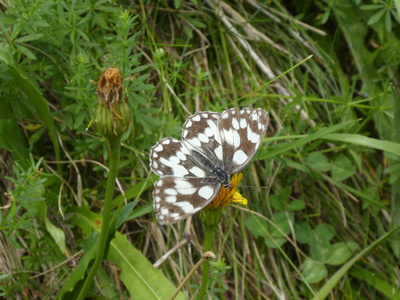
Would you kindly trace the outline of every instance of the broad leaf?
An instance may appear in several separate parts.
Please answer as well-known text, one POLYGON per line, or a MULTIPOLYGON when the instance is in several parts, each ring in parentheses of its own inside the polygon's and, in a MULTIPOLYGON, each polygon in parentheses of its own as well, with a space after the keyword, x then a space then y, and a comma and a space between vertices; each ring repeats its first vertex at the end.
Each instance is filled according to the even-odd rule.
POLYGON ((354 174, 356 170, 356 167, 352 165, 350 161, 347 157, 343 156, 341 156, 336 159, 335 160, 332 167, 332 176, 333 180, 338 181, 342 181, 348 178, 354 174))
MULTIPOLYGON (((143 256, 141 252, 134 247, 132 245, 125 236, 119 233, 116 233, 115 237, 112 241, 109 252, 108 259, 112 262, 117 264, 121 271, 120 277, 128 290, 132 298, 137 299, 168 299, 173 295, 175 288, 163 274, 160 270, 155 269, 149 261, 143 256)), ((175 299, 186 299, 182 291, 175 299)))
POLYGON ((306 259, 303 264, 302 276, 307 282, 311 284, 320 282, 322 280, 328 275, 328 271, 326 268, 324 264, 315 262, 315 261, 308 259, 306 259))
MULTIPOLYGON (((132 299, 167 299, 174 293, 175 288, 163 274, 160 270, 155 269, 152 265, 132 244, 128 242, 125 236, 117 232, 111 242, 108 254, 108 259, 112 262, 117 264, 121 271, 121 279, 130 293, 132 299)), ((100 228, 101 220, 100 216, 92 212, 88 208, 76 207, 71 211, 74 213, 73 222, 81 228, 88 234, 90 230, 96 232, 100 232, 100 228)), ((78 271, 75 270, 68 279, 63 287, 62 292, 72 291, 75 285, 84 278, 86 270, 90 261, 95 256, 90 255, 84 261, 80 267, 81 262, 77 265, 80 266, 78 271)), ((186 299, 182 292, 174 299, 186 299)), ((62 296, 61 291, 58 296, 62 296)))
POLYGON ((309 164, 315 169, 321 172, 326 172, 331 170, 331 165, 325 155, 319 152, 314 152, 309 155, 307 159, 308 164, 309 164))
POLYGON ((356 243, 352 242, 347 243, 345 242, 341 242, 336 244, 332 245, 332 248, 331 255, 326 261, 327 264, 334 265, 338 265, 342 264, 348 260, 353 254, 355 250, 358 246, 356 243))

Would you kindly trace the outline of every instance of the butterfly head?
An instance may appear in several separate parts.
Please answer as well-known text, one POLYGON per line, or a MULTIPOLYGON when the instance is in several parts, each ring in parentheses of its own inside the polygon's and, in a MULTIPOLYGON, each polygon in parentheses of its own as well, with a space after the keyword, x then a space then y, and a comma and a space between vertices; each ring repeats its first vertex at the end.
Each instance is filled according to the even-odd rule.
POLYGON ((214 174, 217 178, 223 185, 224 187, 228 189, 231 188, 230 183, 229 177, 228 173, 221 168, 217 167, 214 172, 216 174, 214 174))

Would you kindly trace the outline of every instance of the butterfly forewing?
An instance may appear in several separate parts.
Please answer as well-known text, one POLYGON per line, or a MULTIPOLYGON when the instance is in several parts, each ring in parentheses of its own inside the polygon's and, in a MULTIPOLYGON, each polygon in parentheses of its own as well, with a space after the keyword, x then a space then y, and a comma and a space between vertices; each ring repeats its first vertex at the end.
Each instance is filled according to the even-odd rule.
POLYGON ((161 140, 151 148, 150 155, 150 166, 153 172, 161 176, 192 177, 206 177, 207 173, 205 169, 200 168, 196 162, 191 156, 190 151, 178 140, 174 138, 166 138, 161 140))
POLYGON ((211 202, 215 198, 219 191, 221 184, 216 178, 180 178, 168 176, 160 178, 154 185, 153 195, 154 203, 154 209, 158 222, 163 225, 167 225, 175 223, 184 219, 194 214, 211 202))
POLYGON ((248 164, 256 152, 264 136, 268 126, 269 117, 267 112, 262 109, 254 109, 249 107, 247 108, 243 108, 240 112, 236 109, 230 109, 222 113, 218 125, 220 133, 224 159, 224 168, 227 173, 231 175, 240 171, 248 164))
POLYGON ((220 113, 212 112, 198 112, 187 118, 187 119, 183 126, 182 135, 182 140, 185 146, 189 149, 195 149, 203 154, 219 166, 222 163, 223 157, 220 134, 219 136, 218 122, 220 118, 220 113))

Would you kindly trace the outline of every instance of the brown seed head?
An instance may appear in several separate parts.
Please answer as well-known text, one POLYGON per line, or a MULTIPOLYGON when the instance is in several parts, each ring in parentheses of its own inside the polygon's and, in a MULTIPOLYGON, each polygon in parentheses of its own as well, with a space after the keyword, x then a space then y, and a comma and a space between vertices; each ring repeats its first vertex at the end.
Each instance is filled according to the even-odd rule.
POLYGON ((109 106, 119 102, 122 97, 122 81, 123 83, 122 76, 118 68, 106 68, 103 72, 98 82, 95 82, 98 86, 97 90, 99 101, 102 106, 109 106))

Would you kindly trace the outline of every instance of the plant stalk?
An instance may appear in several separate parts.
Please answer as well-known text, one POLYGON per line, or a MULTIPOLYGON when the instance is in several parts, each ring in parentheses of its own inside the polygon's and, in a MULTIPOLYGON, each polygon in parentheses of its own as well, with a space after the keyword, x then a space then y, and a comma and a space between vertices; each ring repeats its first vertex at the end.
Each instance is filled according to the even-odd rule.
POLYGON ((104 257, 109 229, 111 217, 112 203, 114 193, 114 189, 117 175, 119 162, 120 158, 120 147, 121 136, 113 137, 109 139, 111 151, 110 156, 109 174, 108 174, 105 197, 105 200, 102 217, 102 224, 100 236, 98 243, 98 250, 96 258, 94 263, 88 275, 77 299, 82 300, 84 299, 102 262, 104 257))
MULTIPOLYGON (((203 266, 202 282, 197 299, 202 300, 205 296, 208 284, 209 269, 210 265, 210 260, 208 259, 204 261, 203 266)), ((217 226, 208 226, 203 223, 204 228, 205 232, 204 248, 204 252, 211 251, 211 246, 213 238, 214 232, 217 226)))

